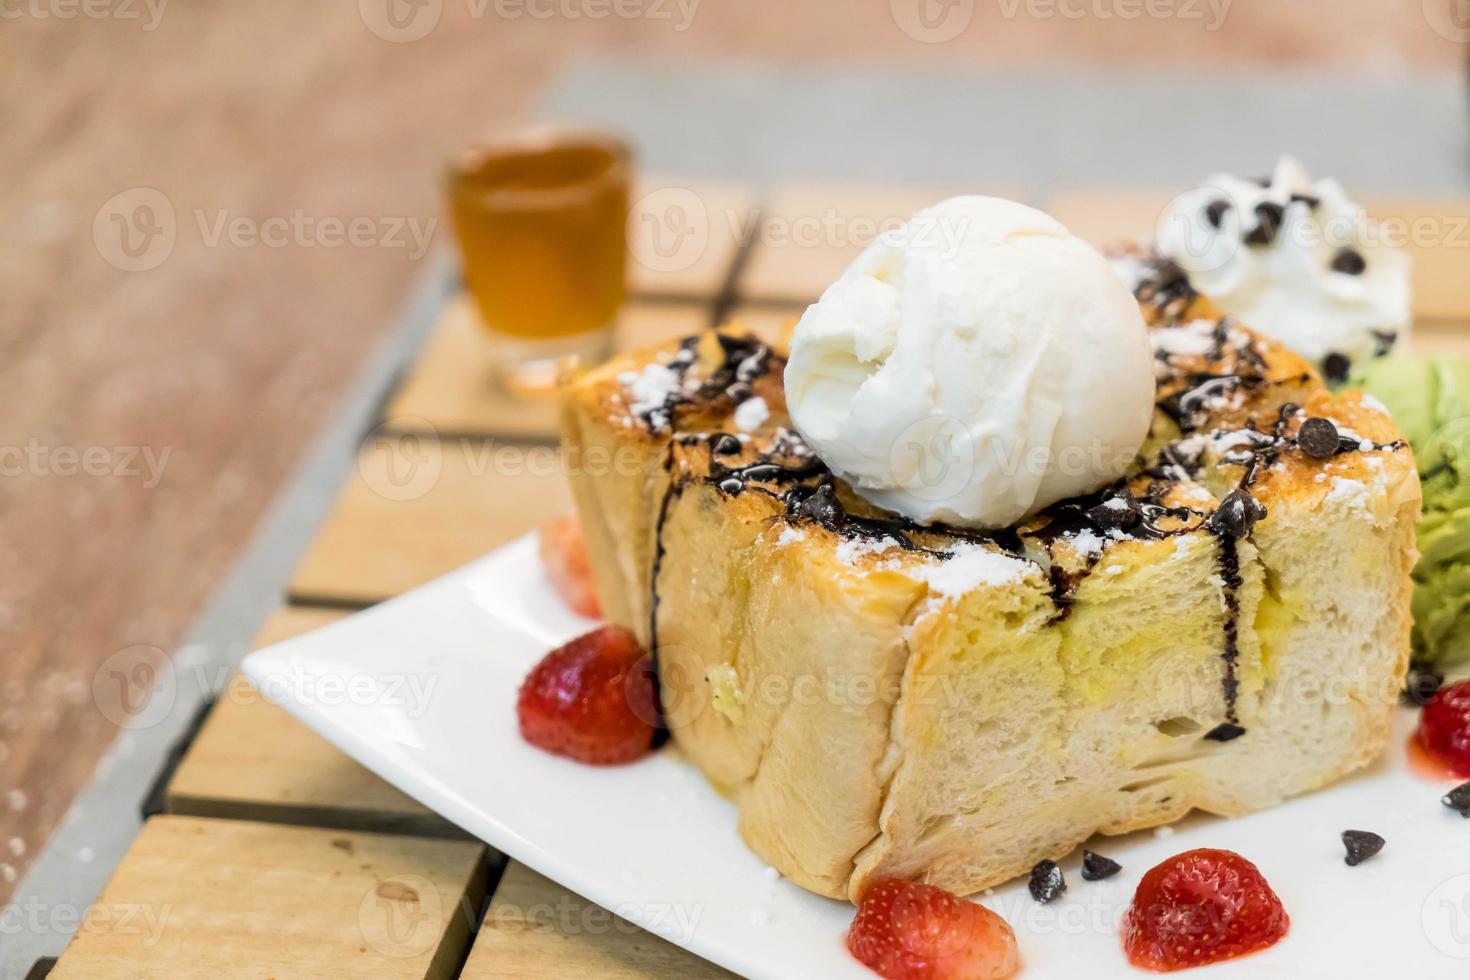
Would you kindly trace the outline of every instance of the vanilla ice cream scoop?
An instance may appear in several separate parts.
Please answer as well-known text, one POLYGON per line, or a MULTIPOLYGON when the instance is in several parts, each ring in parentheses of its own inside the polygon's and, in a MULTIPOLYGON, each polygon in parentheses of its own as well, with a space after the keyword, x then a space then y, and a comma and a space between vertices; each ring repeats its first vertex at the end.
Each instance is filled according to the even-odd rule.
POLYGON ((1151 344, 1137 303, 1100 254, 1043 212, 1001 199, 967 195, 943 201, 875 240, 807 312, 795 329, 785 379, 788 407, 795 426, 829 467, 867 500, 917 521, 991 529, 1006 527, 1058 500, 1083 494, 1117 479, 1137 454, 1149 430, 1155 394, 1151 344))

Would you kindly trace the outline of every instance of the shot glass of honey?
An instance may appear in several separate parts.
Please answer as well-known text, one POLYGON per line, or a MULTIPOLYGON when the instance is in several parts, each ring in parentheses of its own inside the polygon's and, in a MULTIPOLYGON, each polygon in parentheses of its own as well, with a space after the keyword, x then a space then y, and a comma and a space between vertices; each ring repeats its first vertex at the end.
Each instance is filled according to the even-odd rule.
POLYGON ((534 396, 551 390, 559 359, 574 354, 595 363, 610 353, 614 321, 626 294, 626 230, 633 159, 627 144, 609 134, 538 127, 467 148, 449 164, 447 176, 449 207, 462 254, 464 279, 492 339, 495 375, 509 392, 534 396))

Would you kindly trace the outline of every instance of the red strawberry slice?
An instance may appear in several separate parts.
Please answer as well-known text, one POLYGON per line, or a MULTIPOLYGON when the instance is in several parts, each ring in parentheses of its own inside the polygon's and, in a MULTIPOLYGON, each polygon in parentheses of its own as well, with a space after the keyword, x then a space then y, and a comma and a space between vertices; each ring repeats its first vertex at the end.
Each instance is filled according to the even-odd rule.
POLYGON ((1168 859, 1145 873, 1122 922, 1123 947, 1131 963, 1141 968, 1159 971, 1175 971, 1244 955, 1273 945, 1286 934, 1290 921, 1280 901, 1255 865, 1234 851, 1207 848, 1188 851, 1168 859))
POLYGON ((846 938, 847 949, 861 962, 881 976, 893 980, 997 980, 1015 974, 1020 962, 1015 933, 1003 919, 989 910, 934 886, 886 878, 872 885, 864 895, 846 938))
POLYGON ((577 517, 571 515, 547 522, 539 531, 539 553, 547 574, 555 589, 574 611, 588 618, 601 618, 601 609, 596 595, 582 527, 577 517))
POLYGON ((1470 778, 1470 680, 1465 680, 1441 688, 1425 703, 1416 736, 1422 748, 1447 767, 1452 775, 1459 778, 1470 778))
POLYGON ((657 698, 651 662, 632 634, 618 626, 603 626, 549 653, 532 669, 520 688, 517 710, 520 732, 528 742, 546 751, 596 766, 630 763, 652 752, 658 728, 657 698))

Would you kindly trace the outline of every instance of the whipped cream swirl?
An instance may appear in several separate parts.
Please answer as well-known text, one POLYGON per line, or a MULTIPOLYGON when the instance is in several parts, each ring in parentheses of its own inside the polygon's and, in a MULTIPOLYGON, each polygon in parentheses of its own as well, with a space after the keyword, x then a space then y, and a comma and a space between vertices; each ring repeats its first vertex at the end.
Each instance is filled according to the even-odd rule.
POLYGON ((1313 181, 1297 161, 1283 156, 1267 182, 1220 174, 1176 198, 1161 219, 1156 248, 1185 272, 1192 287, 1245 324, 1273 336, 1318 365, 1331 382, 1344 380, 1354 361, 1382 355, 1407 334, 1410 326, 1410 261, 1333 179, 1313 181))

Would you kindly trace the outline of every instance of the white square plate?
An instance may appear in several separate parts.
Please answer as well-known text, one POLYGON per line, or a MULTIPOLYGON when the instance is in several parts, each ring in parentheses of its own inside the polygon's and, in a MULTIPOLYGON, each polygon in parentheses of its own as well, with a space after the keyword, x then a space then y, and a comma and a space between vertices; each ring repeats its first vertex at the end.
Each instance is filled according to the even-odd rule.
MULTIPOLYGON (((244 672, 266 694, 383 778, 500 850, 608 909, 733 971, 755 978, 871 978, 843 949, 852 908, 808 893, 770 873, 736 836, 736 810, 671 750, 627 767, 590 768, 541 752, 519 739, 515 713, 516 693, 524 675, 548 650, 595 625, 564 608, 542 573, 530 535, 433 583, 320 630, 256 652, 245 659, 244 672)), ((1263 953, 1205 968, 1209 977, 1442 977, 1470 973, 1470 823, 1439 803, 1448 786, 1411 774, 1404 750, 1416 713, 1403 709, 1386 756, 1364 773, 1272 810, 1233 821, 1194 816, 1166 832, 1099 840, 1094 848, 1122 863, 1124 871, 1106 882, 1082 882, 1076 854, 1062 863, 1070 889, 1048 906, 1037 905, 1019 880, 979 898, 1015 926, 1028 978, 1141 977, 1124 959, 1116 926, 1143 872, 1173 853, 1200 846, 1233 848, 1260 866, 1293 919, 1287 939, 1263 953), (1375 831, 1388 839, 1384 852, 1357 868, 1345 867, 1339 834, 1347 828, 1375 831)))

